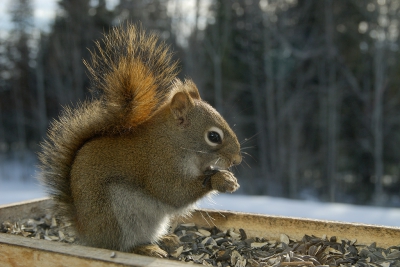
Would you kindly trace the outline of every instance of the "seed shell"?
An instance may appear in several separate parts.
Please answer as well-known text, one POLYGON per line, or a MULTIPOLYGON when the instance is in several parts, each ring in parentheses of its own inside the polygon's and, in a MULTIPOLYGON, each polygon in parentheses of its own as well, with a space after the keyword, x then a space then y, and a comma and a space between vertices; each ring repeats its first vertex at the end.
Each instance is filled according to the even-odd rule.
MULTIPOLYGON (((393 246, 387 249, 378 247, 375 242, 368 246, 358 245, 356 239, 349 239, 339 240, 334 236, 329 237, 325 235, 321 237, 304 235, 301 240, 294 240, 284 233, 280 234, 279 240, 267 240, 261 237, 248 238, 246 230, 241 228, 222 231, 216 227, 208 228, 199 228, 193 223, 185 223, 177 226, 173 231, 179 238, 181 245, 169 255, 169 259, 209 266, 271 267, 300 266, 326 267, 330 266, 351 267, 400 267, 400 246, 393 246)), ((73 243, 77 241, 69 223, 65 223, 59 218, 46 215, 39 218, 22 219, 18 221, 7 221, 0 223, 0 232, 17 235, 35 239, 43 239, 55 242, 73 243)), ((110 257, 115 257, 115 252, 111 252, 110 257)))

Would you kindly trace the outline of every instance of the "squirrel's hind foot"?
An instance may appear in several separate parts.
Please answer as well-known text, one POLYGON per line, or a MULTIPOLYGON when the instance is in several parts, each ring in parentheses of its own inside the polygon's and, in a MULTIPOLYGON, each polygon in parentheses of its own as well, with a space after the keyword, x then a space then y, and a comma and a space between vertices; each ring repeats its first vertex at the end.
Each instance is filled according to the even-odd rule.
POLYGON ((159 242, 161 248, 171 254, 181 245, 181 243, 178 236, 174 234, 168 234, 163 236, 162 236, 159 242))
POLYGON ((174 234, 169 234, 162 236, 159 242, 160 246, 153 244, 138 246, 133 249, 133 253, 148 256, 160 258, 166 258, 171 254, 179 247, 181 243, 178 237, 174 234))
POLYGON ((155 257, 160 258, 166 258, 168 257, 168 253, 162 249, 157 245, 153 244, 148 244, 150 245, 146 245, 138 246, 133 249, 133 253, 142 255, 147 256, 155 257))

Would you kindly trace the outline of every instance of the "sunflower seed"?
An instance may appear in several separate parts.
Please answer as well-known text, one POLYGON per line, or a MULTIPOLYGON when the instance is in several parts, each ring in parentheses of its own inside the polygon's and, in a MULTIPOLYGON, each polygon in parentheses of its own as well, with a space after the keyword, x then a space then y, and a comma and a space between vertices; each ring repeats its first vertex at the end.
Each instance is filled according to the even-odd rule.
MULTIPOLYGON (((352 266, 367 267, 400 267, 400 246, 393 246, 387 249, 378 247, 375 242, 368 246, 358 245, 356 239, 347 239, 339 240, 334 236, 328 237, 324 234, 321 238, 306 235, 300 240, 295 240, 283 233, 279 236, 279 240, 267 240, 261 237, 248 238, 244 228, 237 230, 233 228, 223 231, 216 227, 208 228, 199 228, 193 223, 178 225, 173 232, 179 237, 182 244, 168 256, 172 259, 210 266, 238 266, 242 267, 285 266, 309 266, 322 267, 335 266, 348 267, 352 266)), ((22 219, 18 221, 0 223, 0 232, 24 236, 29 238, 71 243, 76 242, 75 234, 71 229, 71 225, 57 218, 46 215, 39 218, 22 219)))

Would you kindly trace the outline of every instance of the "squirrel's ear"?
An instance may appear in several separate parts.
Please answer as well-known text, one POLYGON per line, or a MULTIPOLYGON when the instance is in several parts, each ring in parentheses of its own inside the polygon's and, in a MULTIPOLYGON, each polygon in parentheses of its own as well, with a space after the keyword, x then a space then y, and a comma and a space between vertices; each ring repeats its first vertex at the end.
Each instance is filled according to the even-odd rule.
POLYGON ((194 99, 200 100, 201 98, 198 90, 196 86, 192 80, 186 80, 185 83, 187 90, 191 97, 194 99))
POLYGON ((170 105, 171 110, 174 117, 178 121, 180 125, 185 125, 188 123, 187 114, 190 109, 194 104, 193 100, 189 94, 183 91, 175 93, 175 94, 172 98, 170 105))

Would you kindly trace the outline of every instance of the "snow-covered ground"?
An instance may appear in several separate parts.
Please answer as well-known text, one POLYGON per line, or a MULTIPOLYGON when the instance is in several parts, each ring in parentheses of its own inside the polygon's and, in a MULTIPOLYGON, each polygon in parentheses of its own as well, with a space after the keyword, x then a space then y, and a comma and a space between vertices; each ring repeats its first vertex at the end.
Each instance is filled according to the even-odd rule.
POLYGON ((38 181, 31 179, 25 182, 19 180, 15 181, 11 180, 4 180, 0 179, 0 205, 5 204, 38 198, 45 197, 46 195, 42 187, 40 186, 38 181))
MULTIPOLYGON (((293 200, 263 196, 249 196, 234 194, 222 194, 211 197, 212 199, 206 198, 199 202, 199 207, 206 208, 247 212, 273 215, 277 215, 319 219, 382 225, 400 227, 400 208, 388 208, 360 206, 333 203, 335 204, 306 201, 293 200)), ((24 182, 18 181, 5 181, 0 179, 0 205, 37 198, 46 196, 42 187, 35 181, 24 182)))
POLYGON ((329 220, 348 222, 352 222, 381 225, 400 227, 400 208, 389 208, 351 205, 347 204, 331 203, 326 203, 298 200, 294 200, 264 196, 250 196, 230 194, 221 194, 212 198, 212 201, 205 199, 200 202, 200 206, 204 208, 220 209, 264 214, 296 217, 329 220))

